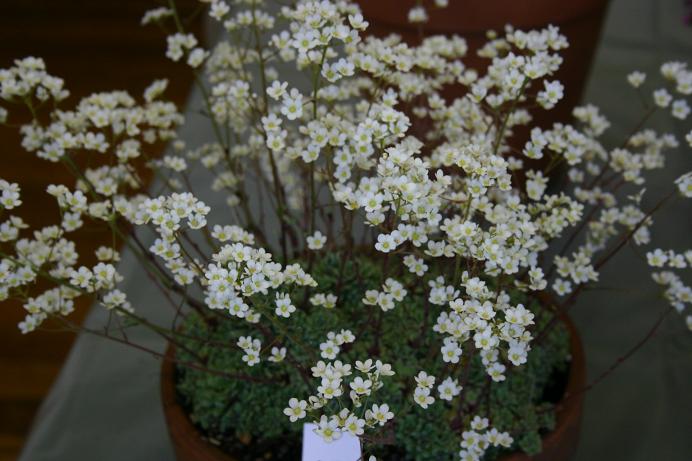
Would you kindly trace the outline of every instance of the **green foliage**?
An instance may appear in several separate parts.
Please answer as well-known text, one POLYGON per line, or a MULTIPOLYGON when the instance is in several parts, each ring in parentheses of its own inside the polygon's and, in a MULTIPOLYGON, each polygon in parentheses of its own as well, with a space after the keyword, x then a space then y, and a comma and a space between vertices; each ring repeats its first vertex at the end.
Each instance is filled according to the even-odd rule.
MULTIPOLYGON (((425 411, 412 402, 413 378, 421 369, 437 377, 437 384, 449 375, 451 368, 438 357, 441 340, 431 329, 441 309, 427 302, 427 286, 410 274, 389 274, 406 285, 408 296, 394 309, 386 313, 360 302, 366 289, 378 289, 385 278, 378 266, 364 257, 343 262, 335 255, 328 255, 310 270, 319 284, 319 291, 338 294, 339 300, 335 309, 316 308, 303 301, 308 293, 300 289, 290 294, 298 308, 289 320, 280 320, 283 329, 275 332, 299 363, 313 364, 319 357, 310 355, 308 349, 315 350, 330 331, 348 328, 356 335, 356 342, 343 350, 338 359, 350 363, 375 355, 384 362, 391 363, 398 375, 386 379, 371 403, 387 402, 395 413, 395 424, 384 429, 390 434, 381 434, 388 444, 367 444, 368 452, 390 459, 425 461, 456 459, 460 440, 459 429, 475 414, 489 417, 493 426, 502 431, 509 431, 515 439, 513 450, 519 449, 533 455, 540 451, 542 435, 554 427, 553 405, 559 398, 563 389, 569 346, 565 328, 554 328, 540 345, 529 353, 528 363, 520 367, 510 366, 504 383, 491 383, 476 353, 467 369, 468 380, 463 393, 464 405, 459 409, 458 398, 451 403, 439 399, 425 411), (300 341, 306 348, 291 343, 292 339, 300 341), (338 281, 342 272, 344 281, 339 285, 338 281)), ((177 388, 181 399, 197 426, 211 438, 241 459, 255 460, 270 451, 277 459, 299 459, 302 424, 289 422, 283 411, 291 397, 305 398, 312 392, 295 368, 285 361, 277 364, 264 361, 257 366, 247 367, 241 360, 242 352, 234 345, 239 336, 249 334, 262 339, 260 333, 244 321, 233 318, 221 320, 211 329, 197 315, 190 315, 183 326, 183 335, 210 339, 205 344, 189 338, 186 344, 207 360, 207 366, 213 369, 242 373, 258 378, 272 378, 269 384, 235 380, 189 368, 179 368, 177 388)), ((537 313, 535 331, 539 331, 548 319, 541 307, 534 305, 532 311, 537 313)), ((264 312, 269 313, 272 299, 252 299, 256 306, 264 305, 264 312)), ((178 350, 178 357, 183 360, 194 360, 186 351, 178 350)), ((485 456, 491 461, 501 453, 492 448, 485 456)), ((461 362, 454 376, 463 373, 461 362)), ((271 345, 263 344, 265 354, 271 345)))

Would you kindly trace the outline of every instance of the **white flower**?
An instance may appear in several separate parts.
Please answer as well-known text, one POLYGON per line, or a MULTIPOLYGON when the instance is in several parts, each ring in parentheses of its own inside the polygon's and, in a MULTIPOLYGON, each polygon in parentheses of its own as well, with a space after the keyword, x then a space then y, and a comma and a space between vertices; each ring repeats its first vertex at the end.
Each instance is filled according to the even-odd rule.
POLYGON ((447 401, 451 401, 455 396, 459 395, 462 389, 457 380, 448 377, 437 388, 440 398, 447 401))
POLYGON ((504 373, 507 368, 503 365, 496 362, 491 365, 487 369, 487 371, 493 381, 498 382, 504 381, 505 377, 504 373))
POLYGON ((642 72, 638 71, 634 71, 627 75, 627 80, 632 87, 637 88, 641 86, 644 82, 646 79, 646 74, 642 72))
POLYGON ((661 88, 662 89, 655 90, 653 94, 655 104, 660 107, 663 108, 667 107, 670 104, 672 97, 669 92, 665 89, 661 88))
POLYGON ((648 251, 646 255, 648 264, 653 267, 664 267, 664 266, 668 260, 668 256, 665 252, 660 249, 656 249, 653 251, 649 252, 648 251))
POLYGON ((312 30, 306 29, 302 29, 294 34, 294 38, 292 42, 293 47, 296 48, 299 53, 306 53, 313 48, 319 44, 315 34, 312 30))
POLYGON ((300 419, 303 419, 306 415, 307 402, 304 400, 299 400, 296 398, 291 398, 289 401, 289 406, 283 410, 284 414, 288 416, 291 422, 295 422, 300 419))
POLYGON ((389 234, 379 234, 377 238, 377 242, 374 247, 380 252, 387 253, 394 250, 397 246, 393 235, 389 234))
POLYGON ((334 374, 332 368, 327 368, 326 372, 329 375, 322 377, 320 385, 317 388, 317 398, 321 399, 321 401, 325 402, 332 399, 340 397, 343 393, 342 382, 341 378, 334 374))
POLYGON ((683 196, 688 198, 692 198, 692 172, 689 172, 678 178, 675 182, 680 192, 683 196))
POLYGON ((421 387, 432 388, 435 382, 436 377, 429 375, 424 371, 420 371, 415 379, 417 386, 421 387))
POLYGON ((72 270, 72 276, 71 274, 70 284, 74 286, 86 289, 90 287, 93 276, 92 272, 85 266, 81 266, 78 270, 72 270))
MULTIPOLYGON (((338 345, 340 345, 355 342, 355 336, 350 330, 342 329, 338 334, 332 335, 338 345)), ((328 336, 331 340, 332 337, 331 332, 328 336)))
POLYGON ((92 270, 94 277, 95 283, 97 288, 103 288, 108 289, 113 287, 115 283, 121 280, 122 278, 116 271, 114 266, 110 264, 102 263, 98 263, 92 270))
POLYGON ((119 290, 115 289, 105 294, 102 301, 103 306, 107 309, 112 309, 118 307, 127 311, 131 311, 131 305, 127 302, 125 293, 124 293, 119 290))
POLYGON ((275 311, 276 315, 285 318, 289 318, 292 313, 296 311, 296 307, 292 303, 290 298, 288 294, 284 293, 276 293, 276 297, 275 304, 276 306, 275 311))
POLYGON ((351 389, 358 395, 370 395, 370 390, 372 386, 372 382, 368 379, 364 380, 360 377, 356 377, 350 384, 351 389))
POLYGON ((287 351, 285 347, 272 347, 271 354, 271 355, 268 360, 271 362, 275 362, 276 363, 281 362, 285 359, 287 351))
POLYGON ((377 304, 384 312, 394 309, 395 305, 395 300, 393 295, 385 292, 378 293, 377 304))
POLYGON ((449 363, 458 363, 460 358, 462 354, 462 350, 460 346, 454 341, 450 341, 441 348, 442 357, 443 361, 449 363))
POLYGON ((380 405, 374 404, 372 405, 371 409, 366 410, 365 416, 367 420, 371 420, 380 425, 380 426, 384 426, 388 421, 394 418, 394 413, 390 411, 389 406, 385 403, 380 405))
POLYGON ((209 15, 217 20, 221 21, 226 14, 230 11, 230 7, 222 0, 214 0, 211 6, 209 11, 209 15))
POLYGON ((246 349, 244 355, 241 357, 243 361, 244 362, 249 366, 253 366, 260 362, 259 350, 251 349, 246 349))
POLYGON ((201 48, 195 48, 189 53, 187 62, 189 66, 195 68, 199 67, 202 63, 208 56, 208 52, 201 48))
POLYGON ((570 293, 572 290, 572 284, 568 280, 560 279, 562 278, 557 278, 552 286, 553 290, 560 296, 563 296, 570 293))
POLYGON ((282 100, 281 113, 289 120, 295 120, 301 117, 303 113, 302 101, 303 97, 296 89, 292 89, 289 95, 284 95, 282 100))
POLYGON ((335 359, 338 354, 340 349, 336 343, 331 340, 329 340, 320 344, 320 354, 322 358, 326 359, 331 360, 335 359))
POLYGON ((20 199, 20 189, 17 183, 10 183, 4 180, 0 179, 0 207, 9 210, 21 205, 22 201, 20 199))
POLYGON ((288 84, 287 82, 273 81, 271 85, 266 90, 268 95, 273 99, 278 100, 285 94, 288 84))
POLYGON ((408 13, 408 21, 412 23, 418 23, 427 22, 428 18, 427 12, 423 6, 417 6, 410 9, 408 13))
POLYGON ((325 442, 329 443, 340 438, 342 434, 338 426, 338 420, 334 418, 329 419, 326 415, 322 415, 318 424, 318 427, 313 431, 318 435, 322 437, 325 442))
POLYGON ((171 9, 164 7, 160 7, 152 9, 146 11, 141 20, 141 25, 147 25, 151 23, 159 21, 162 19, 173 15, 173 11, 171 9))
POLYGON ((282 120, 276 114, 272 113, 268 115, 261 118, 261 120, 264 130, 268 132, 279 132, 281 129, 282 120))
POLYGON ((359 436, 364 434, 365 425, 366 423, 364 419, 358 418, 355 414, 350 414, 343 424, 343 428, 350 433, 355 436, 359 436))
POLYGON ((316 231, 313 235, 307 237, 307 242, 309 250, 319 250, 323 248, 326 242, 327 238, 320 231, 316 231))
POLYGON ((174 171, 178 172, 182 172, 188 168, 187 163, 184 158, 176 156, 165 156, 162 160, 164 165, 168 168, 174 171))
POLYGON ((391 364, 384 363, 379 360, 378 359, 375 363, 376 373, 381 376, 392 376, 396 373, 392 370, 391 364))
POLYGON ((273 132, 268 132, 267 137, 266 144, 268 148, 275 152, 281 151, 286 147, 285 140, 287 132, 284 130, 281 131, 273 132))
POLYGON ((424 409, 427 409, 429 405, 433 403, 435 399, 430 394, 430 389, 426 387, 416 387, 414 394, 414 401, 424 409))
POLYGON ((353 15, 349 15, 348 18, 350 24, 354 29, 361 30, 365 30, 369 24, 366 20, 365 22, 362 14, 358 13, 353 15))
POLYGON ((486 429, 489 425, 489 421, 487 418, 483 418, 477 415, 475 415, 470 424, 471 428, 475 431, 481 431, 486 429))
MULTIPOLYGON (((473 338, 475 342, 475 348, 487 350, 492 348, 496 346, 498 342, 497 336, 495 336, 490 328, 485 328, 485 329, 476 333, 473 338)), ((453 348, 455 347, 453 343, 445 345, 445 347, 453 348)), ((446 352, 445 355, 446 355, 450 352, 446 352)), ((451 356, 454 357, 455 353, 451 356)))
POLYGON ((373 366, 373 362, 372 359, 368 359, 364 362, 356 360, 356 367, 360 372, 365 373, 369 373, 373 366))
POLYGON ((537 102, 545 109, 551 109, 563 98, 564 94, 564 86, 558 81, 544 81, 545 90, 538 93, 537 102))
POLYGON ((525 346, 520 343, 515 342, 510 345, 508 352, 508 358, 512 363, 513 365, 518 366, 526 363, 527 359, 527 351, 525 346))
POLYGON ((681 100, 677 100, 673 102, 672 107, 672 116, 681 120, 685 120, 690 112, 690 108, 686 100, 682 99, 681 100))

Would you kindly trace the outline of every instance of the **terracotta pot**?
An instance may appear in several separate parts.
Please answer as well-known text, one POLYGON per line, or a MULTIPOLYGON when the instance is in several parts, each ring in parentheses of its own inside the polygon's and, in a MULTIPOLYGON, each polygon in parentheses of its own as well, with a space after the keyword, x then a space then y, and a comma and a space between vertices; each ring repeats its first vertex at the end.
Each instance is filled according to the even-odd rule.
POLYGON ((234 458, 224 452, 204 438, 190 420, 188 415, 178 401, 175 385, 175 348, 169 344, 162 364, 161 375, 161 395, 164 413, 169 433, 174 449, 177 461, 234 461, 234 458))
POLYGON ((582 391, 586 385, 586 366, 584 352, 580 337, 572 321, 566 315, 563 320, 567 326, 570 334, 570 351, 572 358, 569 374, 564 396, 569 398, 564 399, 557 405, 555 429, 543 437, 541 453, 532 457, 520 452, 500 457, 497 461, 568 461, 574 453, 578 442, 582 415, 583 397, 582 391))
MULTIPOLYGON (((534 125, 551 126, 553 122, 570 120, 572 108, 579 103, 599 37, 608 0, 450 0, 447 8, 434 7, 432 0, 423 0, 430 19, 423 26, 423 36, 443 34, 448 35, 456 34, 466 39, 469 46, 469 52, 464 61, 466 65, 480 70, 485 68, 490 61, 477 57, 475 51, 487 41, 485 34, 487 30, 502 31, 506 23, 520 29, 541 28, 551 24, 559 27, 570 43, 569 48, 561 52, 564 61, 559 71, 552 77, 560 80, 565 85, 565 96, 551 111, 536 111, 534 125)), ((416 4, 416 0, 357 0, 365 17, 371 23, 367 32, 379 37, 397 32, 409 44, 419 43, 421 37, 417 26, 407 22, 408 11, 416 4)), ((460 96, 463 92, 451 90, 445 96, 460 96)))
MULTIPOLYGON (((530 457, 522 453, 515 453, 501 457, 498 461, 567 461, 575 450, 578 439, 582 412, 582 395, 577 392, 584 388, 586 376, 584 353, 579 335, 571 321, 565 319, 570 333, 570 344, 572 359, 565 395, 577 393, 574 397, 565 400, 563 404, 558 404, 555 429, 543 438, 542 453, 534 457, 530 457)), ((174 348, 169 346, 166 352, 166 360, 163 361, 161 373, 161 393, 164 413, 176 456, 178 461, 234 461, 234 458, 206 440, 192 423, 183 408, 178 402, 175 386, 174 348)))

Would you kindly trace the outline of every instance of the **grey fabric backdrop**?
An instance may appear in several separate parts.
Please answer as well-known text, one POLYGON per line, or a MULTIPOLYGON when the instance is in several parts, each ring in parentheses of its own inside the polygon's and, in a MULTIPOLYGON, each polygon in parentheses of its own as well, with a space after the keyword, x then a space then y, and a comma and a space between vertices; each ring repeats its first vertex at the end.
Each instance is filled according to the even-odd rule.
MULTIPOLYGON (((42 406, 20 460, 25 461, 58 460, 174 460, 159 400, 159 362, 153 358, 120 345, 82 334, 78 339, 53 389, 42 406)), ((649 461, 653 459, 680 461, 692 460, 692 337, 679 316, 673 315, 666 320, 657 337, 614 374, 587 395, 581 437, 575 460, 649 461)), ((615 126, 607 135, 615 146, 637 122, 640 112, 637 101, 623 83, 625 74, 637 68, 654 75, 660 62, 671 59, 690 60, 692 56, 692 28, 682 26, 683 0, 614 0, 611 7, 585 99, 600 104, 615 126)), ((664 306, 636 253, 628 251, 616 260, 603 277, 602 290, 585 294, 572 312, 584 338, 590 377, 596 376, 644 334, 664 306)), ((131 255, 126 252, 119 269, 125 277, 125 290, 138 310, 156 320, 165 321, 170 312, 159 308, 165 303, 151 286, 131 255)), ((656 230, 664 246, 692 245, 692 208, 689 202, 675 204, 660 216, 656 230)), ((659 174, 650 190, 653 196, 664 193, 673 177, 692 168, 692 155, 689 147, 682 147, 668 159, 671 173, 659 174)), ((180 134, 192 147, 213 137, 202 119, 189 114, 189 123, 180 134)), ((222 200, 205 190, 208 179, 200 170, 192 176, 202 198, 219 213, 210 222, 226 222, 222 200)), ((653 122, 682 139, 692 124, 660 117, 653 122)), ((162 340, 141 331, 132 334, 153 349, 163 350, 162 340)), ((86 320, 89 326, 103 325, 106 317, 102 309, 94 309, 86 320)), ((188 105, 190 113, 201 107, 198 94, 193 94, 188 105)))

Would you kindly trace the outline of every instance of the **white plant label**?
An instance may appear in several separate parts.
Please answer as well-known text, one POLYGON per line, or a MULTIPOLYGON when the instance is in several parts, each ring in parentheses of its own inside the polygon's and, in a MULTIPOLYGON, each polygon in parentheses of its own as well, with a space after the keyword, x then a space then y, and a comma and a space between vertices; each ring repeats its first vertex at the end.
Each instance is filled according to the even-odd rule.
POLYGON ((302 461, 360 461, 362 456, 359 438, 349 433, 342 433, 340 438, 329 443, 325 441, 313 431, 318 427, 314 424, 304 424, 303 433, 302 461))

